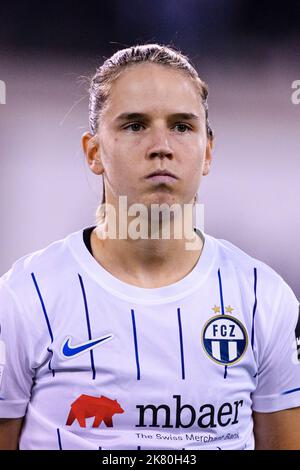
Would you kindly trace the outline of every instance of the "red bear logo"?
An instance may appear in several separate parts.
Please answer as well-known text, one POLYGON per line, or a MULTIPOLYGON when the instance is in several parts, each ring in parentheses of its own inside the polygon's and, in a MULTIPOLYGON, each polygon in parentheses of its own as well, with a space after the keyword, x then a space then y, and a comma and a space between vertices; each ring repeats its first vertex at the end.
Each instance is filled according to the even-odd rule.
POLYGON ((86 428, 85 418, 95 417, 93 424, 93 427, 99 427, 103 420, 107 427, 113 427, 112 416, 117 413, 122 414, 124 411, 116 400, 112 400, 104 396, 97 397, 81 394, 71 405, 71 407, 66 424, 70 427, 76 418, 80 426, 86 428))

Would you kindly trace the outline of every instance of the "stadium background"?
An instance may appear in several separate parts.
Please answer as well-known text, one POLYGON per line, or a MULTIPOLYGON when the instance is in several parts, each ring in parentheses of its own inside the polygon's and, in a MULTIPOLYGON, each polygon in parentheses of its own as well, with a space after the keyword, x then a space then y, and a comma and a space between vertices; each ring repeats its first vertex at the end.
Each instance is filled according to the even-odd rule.
POLYGON ((219 238, 227 239, 252 255, 266 262, 279 272, 300 298, 300 251, 299 244, 300 222, 299 212, 300 192, 299 178, 300 162, 300 106, 292 103, 292 82, 300 78, 300 3, 296 0, 283 2, 240 0, 161 0, 125 2, 121 0, 78 2, 68 1, 45 3, 30 0, 26 2, 0 2, 0 79, 6 82, 6 104, 0 104, 0 200, 1 224, 0 274, 4 273, 16 259, 93 222, 102 187, 101 180, 89 173, 81 150, 80 139, 82 132, 88 128, 88 101, 87 88, 81 77, 91 75, 102 60, 120 48, 143 42, 170 43, 189 55, 202 77, 209 85, 209 111, 216 138, 213 164, 210 175, 203 180, 199 195, 200 202, 205 203, 205 231, 219 238))

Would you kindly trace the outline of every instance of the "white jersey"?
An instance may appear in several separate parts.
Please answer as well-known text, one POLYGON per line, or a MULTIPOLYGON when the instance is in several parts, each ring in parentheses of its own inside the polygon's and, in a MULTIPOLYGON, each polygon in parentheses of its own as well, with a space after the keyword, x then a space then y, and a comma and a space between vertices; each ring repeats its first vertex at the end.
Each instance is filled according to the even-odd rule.
POLYGON ((299 306, 293 292, 280 276, 265 264, 249 256, 230 243, 202 233, 205 239, 203 251, 194 269, 180 281, 164 287, 148 289, 130 285, 114 277, 95 260, 86 247, 81 230, 41 250, 22 258, 1 278, 0 291, 0 418, 17 418, 26 415, 20 438, 20 449, 164 449, 254 449, 252 411, 269 412, 300 406, 300 367, 297 346, 300 342, 299 306))

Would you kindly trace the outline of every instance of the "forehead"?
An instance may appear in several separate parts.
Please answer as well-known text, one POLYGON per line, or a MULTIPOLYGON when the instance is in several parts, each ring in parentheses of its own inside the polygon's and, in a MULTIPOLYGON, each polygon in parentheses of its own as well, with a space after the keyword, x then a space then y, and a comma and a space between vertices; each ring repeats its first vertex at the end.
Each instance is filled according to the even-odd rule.
POLYGON ((152 112, 164 110, 167 112, 171 111, 182 112, 199 112, 199 106, 201 99, 197 88, 194 82, 187 73, 181 70, 177 70, 169 66, 156 64, 137 64, 131 66, 124 70, 118 78, 112 84, 106 108, 107 113, 113 115, 120 112, 129 111, 143 111, 152 112))

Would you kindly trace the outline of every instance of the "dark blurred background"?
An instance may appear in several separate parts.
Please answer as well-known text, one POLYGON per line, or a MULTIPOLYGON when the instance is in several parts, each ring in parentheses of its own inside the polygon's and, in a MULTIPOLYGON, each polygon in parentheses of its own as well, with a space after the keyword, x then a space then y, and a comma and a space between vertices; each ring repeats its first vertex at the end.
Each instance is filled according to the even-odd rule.
POLYGON ((0 104, 0 200, 1 224, 0 274, 6 271, 16 259, 94 221, 94 213, 101 196, 101 180, 91 175, 85 163, 80 144, 81 133, 88 128, 88 97, 86 80, 103 61, 118 49, 138 43, 158 42, 172 45, 188 55, 209 87, 210 118, 216 137, 214 160, 210 175, 204 179, 198 196, 205 207, 205 231, 219 238, 226 238, 252 255, 268 263, 282 275, 300 298, 299 238, 300 228, 299 207, 300 105, 292 104, 292 82, 300 79, 300 1, 292 0, 283 2, 238 0, 137 0, 127 2, 119 0, 78 2, 68 1, 46 3, 30 0, 26 2, 0 2, 0 79, 6 83, 6 104, 0 104))
POLYGON ((0 42, 3 48, 13 48, 19 52, 23 51, 40 53, 87 54, 111 53, 115 48, 111 43, 118 43, 125 45, 146 41, 171 42, 193 54, 199 55, 206 54, 219 55, 237 53, 252 49, 256 58, 264 58, 267 49, 289 44, 299 53, 300 4, 298 0, 288 0, 279 2, 264 0, 158 0, 133 0, 129 2, 122 0, 76 2, 76 1, 42 2, 34 0, 23 2, 1 2, 0 11, 1 26, 0 33, 0 42))

